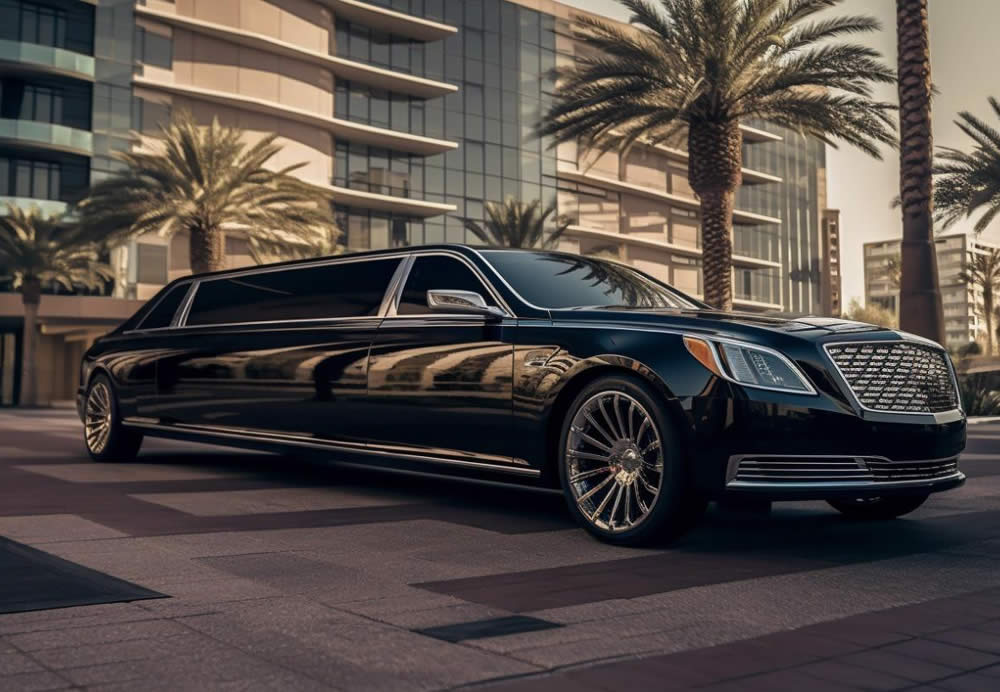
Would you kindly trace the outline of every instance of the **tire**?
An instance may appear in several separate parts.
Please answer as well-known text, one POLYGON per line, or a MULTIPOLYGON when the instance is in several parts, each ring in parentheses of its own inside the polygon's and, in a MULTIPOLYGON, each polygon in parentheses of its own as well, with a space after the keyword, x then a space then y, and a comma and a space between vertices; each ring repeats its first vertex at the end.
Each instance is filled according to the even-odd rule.
POLYGON ((94 461, 105 462, 127 462, 135 459, 142 443, 143 437, 141 433, 127 428, 122 425, 116 392, 112 383, 108 377, 102 374, 95 377, 89 385, 84 405, 84 441, 90 456, 94 461))
POLYGON ((664 542, 679 535, 689 528, 705 510, 708 501, 689 487, 685 466, 675 434, 655 392, 643 382, 624 376, 607 376, 596 380, 583 388, 570 405, 560 428, 557 463, 564 496, 573 518, 595 537, 612 544, 633 546, 664 542))
POLYGON ((833 499, 826 501, 832 506, 848 518, 863 520, 885 520, 894 519, 912 512, 921 506, 927 499, 929 495, 923 495, 878 497, 872 498, 860 498, 843 500, 833 499))

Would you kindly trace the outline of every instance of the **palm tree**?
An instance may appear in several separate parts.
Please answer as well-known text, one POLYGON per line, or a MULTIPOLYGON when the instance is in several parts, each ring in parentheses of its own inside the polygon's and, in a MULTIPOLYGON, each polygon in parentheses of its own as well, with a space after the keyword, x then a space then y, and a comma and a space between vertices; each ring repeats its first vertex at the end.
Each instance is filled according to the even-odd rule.
POLYGON ((987 336, 986 356, 992 356, 994 352, 994 335, 993 324, 995 296, 995 291, 1000 283, 1000 249, 986 249, 979 252, 969 252, 969 258, 965 269, 960 273, 958 279, 970 287, 977 287, 982 290, 983 298, 983 309, 987 336))
MULTIPOLYGON (((938 219, 945 228, 963 218, 968 218, 982 210, 982 214, 977 220, 974 228, 977 233, 982 232, 1000 213, 1000 131, 969 112, 963 110, 955 124, 974 141, 974 148, 970 153, 951 147, 939 149, 938 161, 933 170, 938 177, 935 190, 935 203, 938 219)), ((994 114, 1000 119, 1000 101, 990 96, 989 102, 994 114)))
POLYGON ((933 214, 931 100, 932 91, 927 16, 927 0, 897 0, 898 90, 900 110, 900 198, 903 214, 903 233, 901 249, 900 307, 900 327, 944 344, 944 322, 934 241, 933 214))
POLYGON ((538 130, 559 142, 576 140, 586 149, 626 151, 636 144, 668 143, 687 132, 689 181, 700 201, 703 242, 705 298, 714 308, 732 308, 732 221, 734 193, 741 180, 742 154, 741 120, 760 118, 832 144, 838 138, 879 158, 878 144, 894 145, 891 104, 873 100, 873 85, 895 82, 895 75, 876 50, 835 40, 845 35, 872 32, 880 27, 872 17, 846 16, 806 21, 841 0, 660 0, 661 11, 649 0, 618 0, 631 11, 635 31, 589 17, 580 18, 581 41, 588 50, 560 73, 559 96, 538 130))
POLYGON ((240 129, 221 126, 216 118, 209 127, 199 127, 189 111, 177 111, 170 122, 161 127, 162 140, 150 150, 135 151, 119 155, 127 168, 92 186, 89 196, 78 205, 82 226, 126 237, 154 231, 168 236, 181 230, 189 233, 191 267, 194 272, 213 271, 224 267, 224 240, 226 230, 245 234, 262 253, 277 254, 294 238, 300 241, 322 243, 333 220, 327 192, 289 175, 306 164, 302 163, 273 171, 265 166, 281 150, 273 133, 251 146, 245 144, 240 129))
POLYGON ((526 204, 509 197, 503 203, 487 202, 486 207, 487 220, 482 226, 472 219, 463 219, 464 227, 482 242, 492 247, 531 248, 537 247, 548 248, 556 246, 560 238, 572 223, 568 218, 556 215, 556 207, 551 205, 542 210, 540 199, 526 204), (551 224, 553 230, 545 236, 551 224))
POLYGON ((8 204, 6 216, 0 216, 0 272, 5 280, 12 280, 14 286, 21 294, 24 307, 21 389, 20 404, 27 406, 37 405, 36 354, 37 318, 43 284, 54 283, 70 290, 80 286, 90 289, 100 288, 114 275, 109 267, 99 262, 100 246, 79 227, 58 218, 43 216, 36 206, 28 210, 8 204))

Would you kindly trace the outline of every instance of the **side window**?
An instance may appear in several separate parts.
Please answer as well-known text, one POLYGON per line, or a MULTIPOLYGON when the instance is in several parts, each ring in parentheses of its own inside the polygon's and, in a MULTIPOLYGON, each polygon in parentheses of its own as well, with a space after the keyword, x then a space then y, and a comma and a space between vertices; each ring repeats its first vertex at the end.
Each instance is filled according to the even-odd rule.
POLYGON ((153 308, 140 323, 139 329, 156 329, 169 327, 175 314, 182 303, 189 289, 190 283, 182 283, 173 287, 157 302, 153 308))
POLYGON ((397 310, 398 315, 412 315, 429 314, 426 295, 428 290, 460 290, 476 292, 482 296, 488 305, 496 306, 496 302, 482 282, 466 264, 455 258, 442 255, 417 256, 408 276, 397 310))
POLYGON ((295 268, 203 281, 197 290, 186 324, 197 325, 370 316, 377 315, 387 287, 401 260, 395 258, 334 264, 316 267, 295 268))

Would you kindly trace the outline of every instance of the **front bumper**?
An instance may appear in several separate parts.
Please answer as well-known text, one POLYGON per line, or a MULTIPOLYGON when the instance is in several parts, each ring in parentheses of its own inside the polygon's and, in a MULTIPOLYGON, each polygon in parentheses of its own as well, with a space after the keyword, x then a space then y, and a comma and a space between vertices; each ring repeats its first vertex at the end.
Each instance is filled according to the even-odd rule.
POLYGON ((744 392, 742 396, 695 398, 689 411, 693 425, 690 452, 692 476, 698 488, 709 495, 750 495, 777 500, 818 499, 930 493, 961 486, 965 479, 958 467, 958 458, 966 443, 966 418, 961 411, 922 415, 877 413, 857 410, 825 396, 793 397, 766 392, 744 392))
POLYGON ((959 469, 959 457, 894 462, 883 457, 802 456, 793 457, 774 455, 735 455, 729 459, 725 489, 727 494, 742 494, 768 497, 772 499, 824 499, 843 496, 853 498, 905 494, 923 494, 952 489, 964 483, 966 477, 959 469))

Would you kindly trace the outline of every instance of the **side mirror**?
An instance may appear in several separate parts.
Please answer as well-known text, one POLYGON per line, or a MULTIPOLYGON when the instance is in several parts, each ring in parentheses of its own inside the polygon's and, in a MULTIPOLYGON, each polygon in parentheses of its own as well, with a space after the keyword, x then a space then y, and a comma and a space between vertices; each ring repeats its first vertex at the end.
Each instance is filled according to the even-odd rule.
POLYGON ((485 300, 479 293, 460 290, 427 290, 427 305, 432 312, 439 313, 462 314, 472 314, 479 315, 494 319, 501 319, 507 316, 505 312, 498 307, 487 305, 485 300))

